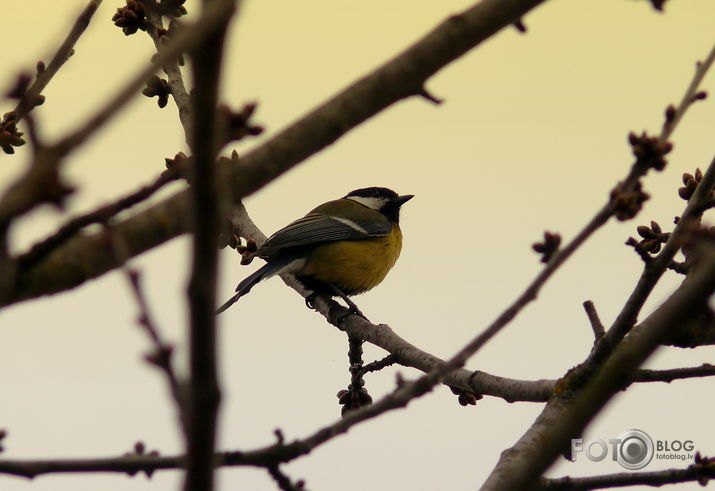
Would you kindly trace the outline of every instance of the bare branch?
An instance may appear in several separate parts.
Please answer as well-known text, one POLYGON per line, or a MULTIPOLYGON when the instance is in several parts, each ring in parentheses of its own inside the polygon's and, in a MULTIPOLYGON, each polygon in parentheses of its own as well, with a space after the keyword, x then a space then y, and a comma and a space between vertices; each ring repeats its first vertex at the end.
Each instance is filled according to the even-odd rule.
POLYGON ((685 113, 690 106, 699 99, 698 94, 699 86, 715 60, 715 44, 703 62, 697 61, 695 73, 691 82, 685 92, 677 108, 676 107, 671 117, 667 117, 659 137, 660 141, 664 142, 668 140, 685 113))
POLYGON ((221 396, 217 363, 217 336, 215 315, 218 256, 218 240, 223 193, 216 160, 218 151, 217 108, 220 76, 226 30, 237 8, 236 0, 203 0, 204 13, 211 6, 224 12, 223 20, 217 23, 192 53, 193 78, 195 85, 192 95, 192 119, 189 131, 189 141, 193 156, 191 187, 193 215, 193 241, 192 270, 188 288, 190 326, 189 337, 189 396, 187 401, 186 472, 184 483, 184 491, 210 491, 214 489, 214 455, 218 422, 217 418, 221 396))
MULTIPOLYGON (((178 61, 178 56, 165 63, 162 67, 168 78, 168 84, 171 90, 172 96, 177 106, 179 113, 179 118, 184 129, 187 143, 189 142, 190 135, 192 124, 190 97, 185 87, 183 76, 178 61)), ((148 15, 154 27, 148 33, 152 39, 159 54, 163 49, 168 36, 166 35, 160 37, 157 28, 163 28, 161 15, 153 8, 148 9, 148 15)), ((174 29, 169 32, 173 33, 174 29)))
POLYGON ((712 462, 704 464, 694 464, 684 469, 671 469, 649 472, 628 472, 604 475, 581 477, 544 478, 536 489, 540 491, 552 491, 561 490, 576 491, 640 485, 657 486, 696 481, 705 486, 709 479, 715 477, 715 466, 712 462))
MULTIPOLYGON (((113 115, 126 104, 158 67, 179 56, 182 52, 195 47, 205 40, 216 26, 225 20, 228 12, 225 2, 213 2, 195 24, 181 31, 171 40, 157 57, 155 61, 143 69, 125 86, 116 94, 93 116, 83 125, 55 143, 36 150, 34 161, 25 174, 18 179, 0 199, 0 230, 4 230, 13 219, 40 204, 46 202, 61 204, 63 199, 73 190, 61 181, 59 172, 62 159, 71 151, 81 144, 111 119, 113 115)), ((125 238, 131 251, 133 245, 125 238)))
POLYGON ((482 489, 528 489, 568 444, 571 438, 581 433, 585 427, 603 407, 632 377, 637 368, 646 360, 668 335, 670 329, 685 319, 690 319, 715 291, 715 251, 709 250, 705 255, 697 269, 677 290, 674 294, 629 335, 629 343, 620 343, 606 363, 599 369, 586 386, 582 387, 583 382, 576 372, 564 379, 560 397, 551 399, 534 423, 513 447, 502 453, 501 458, 482 489))
POLYGON ((639 280, 616 319, 594 349, 585 363, 586 366, 593 366, 606 358, 610 352, 627 333, 635 323, 638 315, 646 300, 659 280, 665 272, 682 245, 683 241, 693 225, 698 223, 703 210, 703 204, 709 200, 710 191, 715 184, 715 158, 714 158, 686 207, 678 223, 660 253, 647 263, 639 280))
POLYGON ((584 301, 583 306, 589 319, 592 329, 594 333, 595 341, 599 341, 605 333, 605 329, 599 317, 594 304, 592 301, 589 300, 585 302, 584 301))
POLYGON ((304 481, 300 480, 294 484, 289 477, 280 470, 278 465, 273 466, 268 466, 267 469, 269 473, 278 486, 282 491, 307 491, 304 485, 304 481))
POLYGON ((122 88, 103 105, 96 113, 77 129, 71 131, 54 145, 60 153, 66 154, 84 142, 99 129, 104 125, 137 94, 148 78, 157 71, 159 67, 166 65, 183 53, 194 49, 199 46, 209 38, 218 26, 222 24, 232 11, 233 4, 225 1, 216 1, 210 3, 195 23, 184 27, 168 42, 155 58, 152 63, 143 68, 122 88))
POLYGON ((141 285, 140 273, 126 264, 129 257, 126 246, 114 232, 110 225, 106 225, 105 231, 109 238, 113 253, 122 265, 121 269, 126 279, 137 305, 139 313, 137 321, 147 334, 152 344, 153 350, 146 357, 147 361, 161 370, 165 376, 172 396, 175 402, 180 423, 185 430, 187 424, 186 420, 185 401, 181 385, 173 369, 172 362, 173 347, 164 342, 154 321, 141 285))
POLYGON ((52 235, 38 243, 34 244, 30 250, 17 258, 18 267, 22 270, 27 270, 75 235, 78 231, 92 224, 104 223, 121 212, 147 199, 168 183, 175 181, 180 177, 177 169, 170 169, 164 172, 151 183, 142 187, 136 191, 112 203, 100 207, 92 212, 72 218, 64 224, 52 235))
MULTIPOLYGON (((415 94, 430 76, 500 30, 526 14, 544 0, 484 0, 459 15, 452 16, 415 44, 373 72, 362 78, 265 143, 241 158, 241 165, 233 167, 229 180, 235 201, 250 194, 315 153, 328 146, 350 130, 395 102, 415 94)), ((96 236, 89 236, 67 245, 21 276, 13 296, 0 302, 6 304, 71 288, 116 267, 115 263, 99 256, 96 236), (56 269, 56 264, 63 264, 61 272, 56 269)), ((187 226, 183 218, 190 208, 186 193, 179 193, 159 204, 116 225, 115 230, 123 236, 133 255, 143 252, 187 231, 187 226)), ((174 46, 173 55, 184 50, 184 46, 177 44, 178 39, 174 39, 166 47, 174 46)), ((165 63, 170 57, 165 50, 159 57, 158 64, 165 63)), ((77 140, 67 136, 68 141, 77 140)))
MULTIPOLYGON (((347 316, 340 315, 344 309, 337 303, 323 298, 316 298, 315 303, 316 310, 324 316, 331 323, 351 336, 371 343, 385 350, 391 354, 386 361, 395 362, 408 367, 412 367, 427 373, 435 370, 444 365, 445 361, 416 347, 399 336, 386 324, 373 324, 361 317, 353 315, 347 316)), ((479 371, 469 371, 465 369, 458 369, 446 374, 444 383, 474 393, 499 397, 511 402, 519 401, 546 402, 550 396, 556 381, 550 380, 525 381, 500 377, 479 371)), ((253 240, 260 246, 268 237, 259 229, 248 214, 243 204, 239 202, 232 210, 231 220, 235 234, 241 237, 253 240)), ((291 275, 280 275, 284 282, 305 298, 309 293, 297 279, 291 275)))
POLYGON ((715 376, 715 365, 706 363, 696 367, 688 367, 664 370, 658 370, 642 369, 637 371, 633 380, 635 382, 670 382, 674 380, 715 376))
POLYGON ((91 0, 79 16, 65 39, 47 66, 41 65, 42 70, 38 70, 37 76, 34 82, 29 88, 15 110, 15 119, 18 121, 22 120, 33 107, 45 88, 59 70, 64 64, 73 54, 75 45, 89 24, 94 14, 103 1, 101 0, 91 0))

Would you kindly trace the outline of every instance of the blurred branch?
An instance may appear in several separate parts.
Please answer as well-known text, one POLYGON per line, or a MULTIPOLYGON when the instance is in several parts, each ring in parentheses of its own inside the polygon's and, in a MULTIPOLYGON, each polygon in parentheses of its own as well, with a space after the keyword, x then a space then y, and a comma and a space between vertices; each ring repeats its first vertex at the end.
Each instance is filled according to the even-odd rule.
POLYGON ((90 118, 78 128, 69 132, 54 145, 62 154, 66 154, 83 143, 98 130, 103 126, 138 93, 148 78, 160 68, 174 60, 183 53, 195 49, 207 40, 225 20, 232 10, 234 4, 221 1, 216 1, 210 3, 195 23, 185 26, 176 33, 158 54, 149 65, 143 68, 136 74, 90 118))
POLYGON ((580 491, 607 488, 643 485, 659 487, 663 485, 697 481, 701 486, 706 486, 710 478, 715 478, 715 466, 705 458, 706 462, 693 464, 684 469, 671 469, 649 472, 628 472, 605 475, 579 477, 543 478, 536 489, 540 491, 555 491, 559 490, 580 491))
MULTIPOLYGON (((362 78, 242 158, 239 164, 233 167, 227 180, 233 192, 234 201, 252 193, 313 154, 328 146, 350 130, 395 102, 419 93, 426 80, 446 65, 539 5, 544 0, 484 0, 462 13, 450 17, 422 39, 376 70, 362 78)), ((98 256, 97 237, 89 236, 68 244, 55 252, 31 270, 20 275, 17 290, 4 304, 70 289, 117 266, 113 261, 98 256)), ((188 230, 184 219, 190 208, 186 193, 178 193, 163 202, 116 225, 114 230, 122 235, 132 254, 138 254, 188 230)), ((174 38, 159 56, 158 64, 166 63, 171 45, 173 56, 186 49, 176 41, 190 29, 185 29, 174 38)), ((70 144, 85 132, 78 130, 64 140, 70 144)))
POLYGON ((43 91, 54 76, 64 64, 74 53, 74 47, 77 42, 86 29, 99 6, 100 6, 103 0, 91 0, 79 16, 65 39, 47 66, 41 65, 37 67, 45 68, 42 70, 38 70, 35 80, 19 103, 14 111, 16 122, 22 120, 28 112, 32 110, 41 95, 43 91))
MULTIPOLYGON (((501 313, 499 317, 480 334, 469 343, 456 355, 443 367, 461 368, 467 360, 512 320, 516 317, 521 310, 536 298, 541 288, 556 271, 592 234, 602 226, 613 216, 619 214, 617 197, 612 196, 610 201, 604 206, 566 246, 551 253, 550 258, 544 268, 515 301, 501 313)), ((715 160, 706 174, 687 208, 678 226, 685 230, 684 222, 688 222, 696 209, 700 209, 699 205, 707 196, 715 181, 715 160)), ((626 180, 621 184, 621 192, 634 186, 648 169, 639 158, 633 165, 626 180)), ((666 266, 673 258, 669 257, 666 266)), ((673 236, 678 235, 674 231, 673 236)))
MULTIPOLYGON (((51 202, 61 206, 62 200, 73 190, 61 181, 59 171, 63 158, 71 151, 80 145, 105 124, 131 99, 148 78, 160 66, 179 56, 184 51, 192 49, 202 43, 215 27, 225 20, 227 13, 225 2, 213 2, 205 11, 199 20, 191 26, 181 30, 166 46, 153 62, 143 69, 96 113, 77 129, 55 143, 36 150, 33 162, 23 176, 10 187, 0 200, 0 231, 5 230, 13 219, 44 202, 51 202)), ((123 238, 133 253, 134 248, 127 236, 123 238)), ((182 214, 178 219, 186 215, 182 214)))
POLYGON ((218 6, 224 13, 223 21, 217 23, 201 43, 195 46, 191 53, 194 87, 191 98, 193 119, 188 130, 193 159, 191 182, 193 245, 191 276, 188 287, 189 315, 189 389, 187 401, 186 468, 184 491, 210 491, 214 489, 214 454, 216 443, 219 407, 221 398, 217 362, 217 334, 215 313, 219 247, 218 240, 224 194, 217 163, 218 141, 217 109, 220 78, 226 32, 230 21, 238 8, 237 0, 203 0, 203 10, 218 6))
POLYGON ((285 491, 308 491, 304 486, 304 480, 299 480, 294 484, 289 476, 288 476, 280 470, 278 465, 273 466, 268 466, 267 469, 270 475, 278 486, 280 490, 285 491))
POLYGON ((715 312, 711 309, 706 309, 701 316, 688 323, 683 323, 676 328, 664 343, 665 345, 683 348, 692 348, 709 345, 715 345, 715 312))
POLYGON ((125 263, 129 258, 126 246, 114 232, 110 225, 106 225, 105 232, 108 236, 114 254, 122 265, 121 269, 126 279, 139 311, 137 322, 147 334, 152 345, 152 351, 145 357, 146 361, 160 369, 165 376, 172 396, 175 402, 178 416, 183 429, 186 431, 186 422, 185 399, 183 395, 181 386, 172 366, 172 358, 173 350, 172 346, 164 342, 154 321, 141 285, 140 273, 125 263))
POLYGON ((179 179, 180 175, 177 169, 169 169, 164 172, 151 183, 130 194, 125 196, 114 202, 100 207, 86 214, 74 217, 58 228, 54 234, 33 245, 29 251, 17 257, 17 264, 21 271, 26 271, 43 259, 50 253, 66 242, 82 229, 92 224, 104 223, 121 212, 147 199, 164 186, 169 183, 179 179))
MULTIPOLYGON (((308 453, 321 444, 347 431, 354 425, 395 408, 404 406, 419 392, 429 390, 430 376, 425 376, 414 382, 404 382, 394 391, 374 404, 348 413, 342 419, 317 431, 305 438, 288 443, 280 442, 257 450, 219 453, 215 457, 216 466, 231 466, 246 465, 266 467, 293 460, 308 453)), ((617 371, 608 375, 606 371, 600 379, 617 385, 621 383, 620 373, 631 368, 620 364, 641 349, 632 347, 645 343, 655 349, 657 342, 653 336, 654 331, 665 335, 672 322, 692 311, 692 303, 701 300, 706 295, 692 295, 693 291, 700 294, 711 290, 715 285, 715 257, 710 257, 692 280, 681 286, 673 296, 644 322, 645 329, 635 333, 633 343, 619 347, 612 363, 608 363, 608 370, 617 371)), ((163 457, 148 456, 142 457, 133 456, 101 459, 71 459, 26 461, 0 460, 0 473, 29 477, 34 477, 41 474, 71 472, 120 472, 127 473, 182 468, 184 460, 183 456, 163 457)), ((564 404, 554 400, 547 405, 555 414, 540 418, 540 422, 559 420, 566 412, 564 404)), ((578 404, 580 408, 589 408, 589 401, 578 404)), ((518 486, 507 489, 526 489, 518 486)), ((537 439, 534 444, 541 448, 537 439)), ((507 453, 506 458, 513 454, 507 453)))

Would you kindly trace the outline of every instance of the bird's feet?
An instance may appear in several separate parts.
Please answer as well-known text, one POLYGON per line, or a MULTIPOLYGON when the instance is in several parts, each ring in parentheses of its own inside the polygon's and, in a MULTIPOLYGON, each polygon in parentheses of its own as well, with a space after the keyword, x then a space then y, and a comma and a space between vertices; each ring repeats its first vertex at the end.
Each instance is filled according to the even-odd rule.
MULTIPOLYGON (((346 309, 339 305, 340 309, 334 316, 331 311, 331 316, 335 323, 341 323, 348 315, 356 315, 364 319, 369 322, 369 320, 361 311, 356 304, 346 297, 342 299, 348 304, 348 308, 346 309)), ((317 310, 314 303, 319 294, 315 293, 310 293, 305 299, 305 303, 308 308, 312 310, 317 310)))
POLYGON ((354 302, 353 302, 348 298, 347 297, 343 300, 348 304, 348 308, 347 312, 344 312, 345 316, 350 315, 356 315, 363 318, 364 319, 369 322, 369 320, 361 311, 354 302))
POLYGON ((315 299, 317 298, 317 294, 316 293, 312 293, 305 297, 305 303, 306 307, 312 310, 316 310, 316 308, 314 304, 315 299))

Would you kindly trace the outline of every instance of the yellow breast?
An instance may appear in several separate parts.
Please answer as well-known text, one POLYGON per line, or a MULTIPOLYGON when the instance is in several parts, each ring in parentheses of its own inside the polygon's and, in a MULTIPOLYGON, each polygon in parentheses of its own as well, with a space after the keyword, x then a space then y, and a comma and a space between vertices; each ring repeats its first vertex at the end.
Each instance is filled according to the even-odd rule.
POLYGON ((369 240, 331 242, 318 246, 309 256, 299 276, 310 277, 335 286, 348 295, 355 295, 371 289, 380 283, 386 276, 389 270, 393 267, 401 252, 402 238, 401 229, 394 223, 390 235, 369 240))

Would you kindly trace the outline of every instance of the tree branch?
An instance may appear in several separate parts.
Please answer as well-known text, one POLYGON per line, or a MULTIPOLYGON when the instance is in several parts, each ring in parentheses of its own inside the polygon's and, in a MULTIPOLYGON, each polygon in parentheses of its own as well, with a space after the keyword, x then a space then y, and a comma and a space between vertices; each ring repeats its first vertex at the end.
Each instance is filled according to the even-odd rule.
POLYGON ((695 367, 688 367, 664 370, 658 370, 642 369, 637 371, 633 380, 635 382, 665 382, 669 383, 674 380, 692 378, 715 376, 715 366, 708 363, 695 367))
POLYGON ((581 477, 543 478, 537 489, 541 491, 552 491, 561 490, 576 491, 640 485, 657 486, 697 481, 702 485, 706 485, 709 479, 715 477, 715 465, 709 463, 705 464, 693 464, 684 469, 672 469, 649 472, 628 472, 604 475, 581 477))
POLYGON ((50 253, 66 242, 83 228, 93 224, 104 223, 121 212, 147 199, 168 183, 175 181, 180 177, 176 169, 169 169, 163 173, 152 182, 112 203, 100 207, 88 213, 72 218, 58 228, 54 234, 33 245, 30 250, 17 258, 17 264, 21 271, 26 271, 43 259, 50 253))
MULTIPOLYGON (((185 87, 183 76, 179 65, 178 58, 173 58, 162 67, 167 77, 172 96, 177 106, 178 110, 179 118, 185 133, 187 143, 189 142, 192 124, 191 109, 191 103, 189 95, 185 87)), ((163 50, 166 38, 160 38, 156 28, 147 31, 159 53, 163 50)), ((155 27, 163 28, 162 22, 162 18, 155 8, 148 8, 148 15, 155 27)))
POLYGON ((35 102, 55 75, 64 64, 74 53, 74 47, 77 42, 86 29, 95 13, 101 4, 103 0, 90 0, 77 19, 67 36, 50 62, 43 70, 38 72, 37 76, 14 111, 16 122, 22 120, 25 116, 34 106, 35 102))
POLYGON ((236 0, 203 0, 203 10, 213 7, 225 12, 225 16, 191 52, 194 87, 192 99, 192 119, 189 131, 193 160, 190 194, 193 202, 193 243, 192 270, 188 290, 190 324, 189 341, 189 396, 187 402, 186 465, 184 491, 210 491, 214 489, 214 453, 218 423, 217 419, 221 396, 217 363, 217 335, 215 314, 218 261, 218 244, 223 188, 220 183, 216 160, 218 149, 216 108, 219 96, 219 83, 226 30, 236 8, 236 0))
POLYGON ((583 305, 591 325, 595 338, 595 342, 598 342, 602 338, 605 333, 605 329, 596 310, 594 303, 589 300, 585 302, 584 301, 583 305))
POLYGON ((714 158, 687 205, 678 223, 660 253, 647 263, 639 280, 613 324, 595 347, 583 365, 587 371, 604 360, 635 323, 640 310, 661 277, 667 270, 668 266, 682 246, 685 237, 690 233, 693 225, 698 224, 703 211, 703 204, 709 200, 709 194, 715 183, 715 158, 714 158))
MULTIPOLYGON (((418 42, 370 74, 362 78, 242 158, 241 163, 233 168, 229 180, 235 201, 250 194, 310 156, 326 147, 353 128, 397 101, 416 94, 430 76, 503 28, 510 25, 544 0, 484 0, 463 13, 449 18, 418 42)), ((116 263, 97 249, 97 237, 89 236, 68 243, 30 271, 20 275, 17 289, 11 297, 3 300, 3 305, 69 289, 116 267, 116 263)), ((116 225, 114 230, 122 235, 132 254, 141 253, 187 231, 187 226, 182 219, 190 209, 186 193, 179 193, 152 207, 116 225)), ((168 57, 164 51, 159 57, 161 64, 168 57)))
POLYGON ((217 1, 209 4, 195 23, 187 25, 177 32, 158 54, 149 65, 143 68, 122 88, 103 105, 97 112, 78 128, 70 132, 53 145, 60 153, 66 154, 83 143, 105 124, 136 95, 145 83, 147 79, 161 67, 169 63, 185 52, 190 51, 201 45, 225 20, 230 13, 233 5, 222 1, 217 1))
MULTIPOLYGON (((702 213, 702 204, 707 201, 707 194, 715 181, 715 159, 708 169, 708 184, 701 183, 689 201, 681 219, 668 240, 659 254, 647 262, 637 285, 629 297, 624 307, 605 335, 601 339, 589 357, 586 364, 591 365, 603 360, 635 323, 640 310, 656 284, 671 263, 675 255, 680 248, 684 232, 702 213)), ((688 87, 680 104, 671 118, 666 110, 666 121, 659 137, 659 142, 665 142, 672 134, 677 124, 685 112, 695 100, 695 95, 700 83, 715 60, 715 44, 703 63, 699 62, 695 75, 688 87)))
POLYGON ((621 343, 606 362, 595 374, 587 386, 580 388, 583 381, 573 374, 563 380, 561 386, 533 424, 514 446, 502 453, 500 460, 483 486, 482 490, 503 489, 528 489, 567 446, 570 439, 579 434, 603 407, 632 377, 637 368, 650 356, 666 337, 673 326, 694 316, 715 290, 715 250, 707 251, 696 271, 677 289, 675 293, 643 322, 639 329, 631 331, 628 343, 621 343))
MULTIPOLYGON (((317 311, 323 315, 328 321, 349 335, 371 343, 389 352, 396 362, 404 366, 415 368, 425 373, 431 372, 444 365, 445 361, 416 347, 399 336, 386 324, 373 324, 361 317, 353 315, 348 316, 334 315, 343 309, 337 302, 323 298, 317 298, 314 303, 317 311), (337 317, 341 322, 335 322, 337 317)), ((466 391, 503 398, 509 402, 521 401, 546 402, 550 396, 556 381, 550 380, 527 381, 505 378, 478 371, 471 371, 461 368, 452 371, 445 376, 445 383, 466 391)), ((232 210, 231 221, 235 233, 244 238, 253 240, 260 246, 268 237, 259 229, 248 214, 241 201, 232 210)), ((309 293, 297 279, 291 275, 280 275, 284 282, 305 298, 309 293)))

